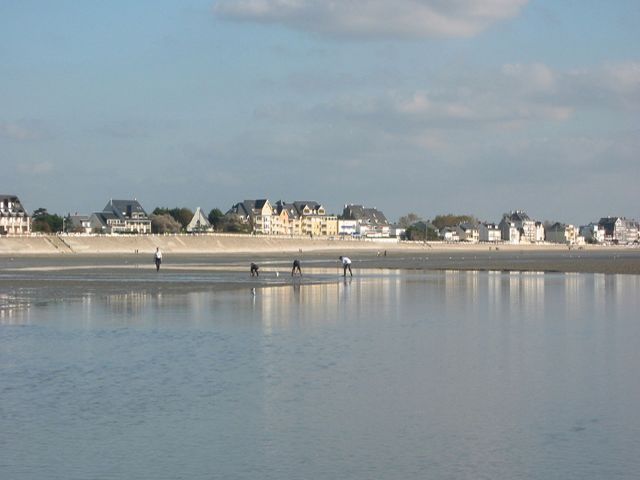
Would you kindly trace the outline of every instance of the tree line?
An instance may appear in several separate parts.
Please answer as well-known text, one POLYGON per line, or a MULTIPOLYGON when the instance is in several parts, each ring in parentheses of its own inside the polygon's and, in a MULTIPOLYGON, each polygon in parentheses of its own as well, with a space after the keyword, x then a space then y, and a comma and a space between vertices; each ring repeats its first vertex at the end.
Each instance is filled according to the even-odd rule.
POLYGON ((405 239, 413 241, 434 241, 439 239, 439 231, 446 227, 454 227, 462 223, 469 223, 474 224, 478 222, 474 216, 465 214, 462 215, 449 213, 436 215, 433 220, 430 221, 423 219, 418 215, 413 212, 399 218, 398 224, 405 229, 405 239))
MULTIPOLYGON (((399 218, 398 224, 405 229, 405 239, 416 241, 431 241, 438 240, 438 232, 446 227, 453 227, 465 222, 474 224, 478 222, 474 216, 466 214, 439 214, 429 221, 414 213, 410 213, 399 218)), ((187 227, 194 215, 191 209, 184 207, 156 207, 150 215, 152 233, 176 233, 185 232, 187 227)), ((74 230, 69 221, 70 216, 64 217, 57 214, 50 214, 47 209, 42 207, 35 210, 32 216, 32 228, 33 232, 56 233, 64 231, 73 232, 74 230)), ((236 215, 231 214, 226 215, 218 208, 214 208, 208 213, 207 218, 215 232, 246 233, 251 233, 252 226, 244 222, 236 215)), ((76 227, 76 231, 83 231, 81 227, 76 227)))
MULTIPOLYGON (((150 215, 152 233, 176 233, 185 232, 187 227, 194 215, 193 211, 185 207, 168 208, 164 207, 156 207, 150 215)), ((69 214, 65 217, 49 213, 46 208, 40 207, 33 212, 32 219, 32 231, 44 233, 75 232, 84 232, 83 228, 79 226, 74 227, 71 223, 69 214)), ((251 226, 244 223, 235 215, 226 215, 218 208, 214 208, 209 213, 207 218, 215 232, 251 233, 251 226)))

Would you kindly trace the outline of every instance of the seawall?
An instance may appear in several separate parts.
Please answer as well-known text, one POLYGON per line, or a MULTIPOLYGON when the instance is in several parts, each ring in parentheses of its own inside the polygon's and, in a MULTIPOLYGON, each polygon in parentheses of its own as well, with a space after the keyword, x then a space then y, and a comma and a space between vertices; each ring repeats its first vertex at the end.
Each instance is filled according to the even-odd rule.
POLYGON ((69 235, 46 235, 15 237, 0 237, 0 255, 99 254, 151 253, 158 247, 164 252, 170 253, 197 254, 238 253, 261 252, 268 253, 273 252, 290 253, 299 251, 348 250, 367 250, 371 251, 398 248, 398 242, 382 241, 338 239, 285 238, 227 234, 210 234, 206 235, 163 235, 91 236, 69 235))

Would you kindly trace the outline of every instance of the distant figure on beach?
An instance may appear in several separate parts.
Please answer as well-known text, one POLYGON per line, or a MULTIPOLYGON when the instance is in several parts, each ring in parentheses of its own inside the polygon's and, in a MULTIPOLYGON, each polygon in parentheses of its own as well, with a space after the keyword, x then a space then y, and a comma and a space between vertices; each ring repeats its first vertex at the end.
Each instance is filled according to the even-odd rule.
POLYGON ((301 277, 302 275, 300 261, 297 259, 296 258, 293 262, 293 266, 291 274, 293 277, 296 271, 298 272, 301 277))
POLYGON ((251 277, 252 276, 259 276, 259 266, 256 264, 252 262, 250 266, 251 277))
POLYGON ((156 266, 156 270, 159 271, 161 263, 162 263, 162 253, 159 248, 158 246, 154 255, 154 261, 156 266))
POLYGON ((346 277, 347 270, 348 270, 352 278, 353 274, 351 268, 351 262, 350 258, 344 256, 340 256, 339 258, 342 263, 344 272, 343 271, 343 276, 346 277))

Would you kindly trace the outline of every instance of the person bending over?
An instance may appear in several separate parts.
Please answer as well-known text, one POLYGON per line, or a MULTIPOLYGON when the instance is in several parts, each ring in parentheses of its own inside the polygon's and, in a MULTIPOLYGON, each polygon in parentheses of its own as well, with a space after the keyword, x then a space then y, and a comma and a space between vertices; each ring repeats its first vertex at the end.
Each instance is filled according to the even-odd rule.
POLYGON ((352 277, 353 276, 351 268, 351 262, 350 258, 344 256, 340 256, 339 258, 342 263, 343 267, 343 276, 346 277, 347 269, 352 277))
POLYGON ((291 276, 295 276, 294 275, 297 271, 301 277, 302 275, 300 261, 297 259, 296 258, 293 262, 293 266, 291 276))
POLYGON ((259 267, 257 264, 253 263, 251 263, 250 268, 251 276, 259 276, 259 267))

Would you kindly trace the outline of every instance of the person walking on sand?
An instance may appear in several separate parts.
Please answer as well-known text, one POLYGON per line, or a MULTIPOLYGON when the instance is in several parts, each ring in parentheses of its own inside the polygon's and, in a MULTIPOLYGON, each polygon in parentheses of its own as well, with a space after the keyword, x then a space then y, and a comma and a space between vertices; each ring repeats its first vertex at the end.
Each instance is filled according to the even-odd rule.
POLYGON ((296 271, 298 272, 301 277, 302 275, 300 261, 297 259, 296 258, 293 262, 293 266, 291 274, 293 277, 296 271))
POLYGON ((342 263, 343 267, 343 276, 346 277, 347 270, 348 270, 352 278, 353 274, 351 268, 351 259, 345 256, 340 256, 339 258, 342 263))
POLYGON ((158 246, 154 255, 154 260, 156 267, 156 271, 159 271, 161 263, 162 263, 162 253, 159 248, 158 246))
POLYGON ((252 276, 259 276, 259 266, 256 264, 252 262, 250 266, 251 277, 252 276))

